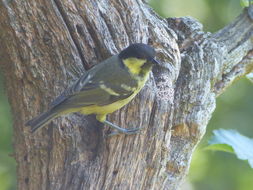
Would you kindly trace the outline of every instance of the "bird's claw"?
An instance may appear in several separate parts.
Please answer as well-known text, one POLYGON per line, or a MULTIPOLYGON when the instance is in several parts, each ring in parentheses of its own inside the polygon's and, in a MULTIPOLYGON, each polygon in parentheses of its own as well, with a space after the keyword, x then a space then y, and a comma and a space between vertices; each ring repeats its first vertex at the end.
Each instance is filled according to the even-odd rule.
POLYGON ((133 128, 129 129, 126 129, 118 130, 107 135, 107 137, 111 137, 117 135, 123 134, 128 135, 136 134, 140 132, 141 128, 133 128))

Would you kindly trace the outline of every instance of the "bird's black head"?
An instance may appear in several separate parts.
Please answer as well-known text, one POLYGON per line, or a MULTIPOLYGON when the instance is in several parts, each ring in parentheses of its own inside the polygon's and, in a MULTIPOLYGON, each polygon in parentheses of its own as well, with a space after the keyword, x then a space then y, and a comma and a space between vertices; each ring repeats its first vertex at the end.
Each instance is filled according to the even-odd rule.
POLYGON ((155 55, 155 50, 151 46, 141 43, 134 43, 136 44, 132 44, 128 47, 120 52, 119 57, 119 58, 125 60, 123 59, 134 58, 146 60, 153 63, 157 63, 158 62, 154 59, 155 55))

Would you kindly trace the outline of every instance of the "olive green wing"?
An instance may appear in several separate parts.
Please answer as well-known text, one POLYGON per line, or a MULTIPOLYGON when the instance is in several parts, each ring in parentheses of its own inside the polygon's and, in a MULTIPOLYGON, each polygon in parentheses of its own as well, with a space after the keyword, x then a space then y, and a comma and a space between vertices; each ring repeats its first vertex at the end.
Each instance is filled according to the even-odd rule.
POLYGON ((61 104, 67 100, 71 97, 77 94, 82 91, 84 91, 90 89, 95 89, 97 86, 98 80, 93 81, 95 80, 92 79, 97 78, 101 75, 98 75, 99 72, 101 72, 105 64, 111 65, 108 63, 112 62, 113 63, 117 57, 118 56, 112 56, 112 57, 101 63, 93 67, 80 77, 80 79, 78 80, 71 86, 67 89, 54 100, 50 105, 51 109, 52 108, 61 104))
POLYGON ((95 88, 89 89, 84 90, 68 98, 69 99, 64 102, 64 105, 68 107, 75 108, 82 107, 90 105, 97 105, 101 106, 110 104, 116 101, 124 99, 130 96, 133 92, 130 92, 126 94, 117 94, 119 95, 112 94, 109 92, 103 89, 99 86, 96 86, 95 88))
POLYGON ((91 105, 107 105, 112 103, 116 101, 124 99, 132 95, 138 84, 125 69, 119 66, 119 58, 116 56, 114 56, 101 63, 91 69, 85 74, 75 83, 52 102, 51 107, 59 106, 63 108, 76 108, 91 105))
POLYGON ((108 89, 106 89, 104 84, 94 84, 94 83, 91 85, 87 85, 80 91, 68 96, 63 98, 62 102, 56 105, 60 110, 64 110, 76 108, 79 108, 91 105, 96 105, 101 106, 110 104, 117 101, 125 99, 133 94, 133 91, 128 91, 127 93, 121 94, 116 93, 112 93, 112 89, 106 88, 108 89))
POLYGON ((90 77, 89 73, 88 72, 86 73, 77 81, 71 86, 67 89, 55 99, 53 101, 50 105, 51 108, 55 107, 63 103, 64 102, 70 97, 79 92, 80 92, 80 85, 87 85, 90 77))

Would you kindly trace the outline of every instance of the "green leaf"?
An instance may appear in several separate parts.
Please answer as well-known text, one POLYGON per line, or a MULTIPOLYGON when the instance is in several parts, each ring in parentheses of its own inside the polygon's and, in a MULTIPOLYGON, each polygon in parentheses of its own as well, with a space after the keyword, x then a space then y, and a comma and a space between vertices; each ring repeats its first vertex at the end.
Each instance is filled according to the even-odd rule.
POLYGON ((250 73, 246 75, 247 79, 249 79, 253 84, 253 73, 250 73))
POLYGON ((205 149, 214 150, 218 150, 228 152, 235 153, 238 159, 244 160, 248 160, 248 161, 252 169, 253 167, 253 139, 247 137, 242 135, 235 130, 231 130, 219 129, 220 130, 215 130, 213 131, 214 135, 209 142, 209 146, 205 149))
POLYGON ((205 146, 205 150, 208 150, 221 151, 232 153, 235 153, 232 146, 225 144, 212 144, 210 145, 206 147, 205 146))
POLYGON ((240 3, 241 7, 245 8, 243 7, 248 7, 250 6, 248 5, 253 3, 252 0, 240 0, 240 3))

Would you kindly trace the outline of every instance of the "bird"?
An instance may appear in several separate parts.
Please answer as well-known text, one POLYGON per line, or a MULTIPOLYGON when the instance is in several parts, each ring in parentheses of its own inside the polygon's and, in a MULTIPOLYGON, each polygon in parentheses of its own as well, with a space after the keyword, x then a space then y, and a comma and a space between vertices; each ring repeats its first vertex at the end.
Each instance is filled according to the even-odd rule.
POLYGON ((31 132, 33 133, 47 124, 56 117, 76 112, 86 115, 95 114, 98 121, 112 128, 116 129, 117 133, 130 134, 134 134, 138 132, 140 128, 132 128, 126 129, 109 122, 106 118, 107 114, 112 113, 130 102, 144 86, 154 65, 159 65, 159 62, 155 58, 156 52, 152 46, 142 43, 133 43, 119 53, 110 57, 98 64, 97 64, 87 71, 73 84, 52 101, 47 111, 28 121, 25 125, 31 127, 31 132))

